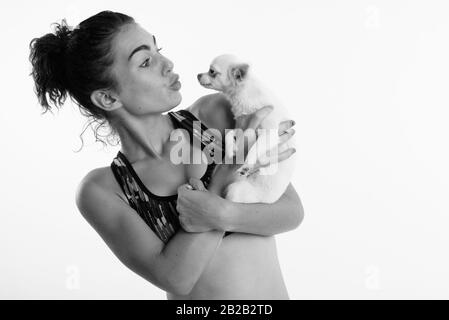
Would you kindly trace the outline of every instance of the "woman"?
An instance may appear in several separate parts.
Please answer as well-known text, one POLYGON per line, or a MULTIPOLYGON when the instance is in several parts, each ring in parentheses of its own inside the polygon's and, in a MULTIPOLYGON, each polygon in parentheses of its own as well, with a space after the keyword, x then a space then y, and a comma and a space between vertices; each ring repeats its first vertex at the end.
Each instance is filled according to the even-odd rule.
MULTIPOLYGON (((156 44, 155 37, 140 27, 131 17, 118 13, 106 11, 90 17, 72 31, 64 24, 58 25, 55 31, 31 42, 31 60, 37 95, 45 110, 51 109, 50 103, 60 108, 67 96, 71 97, 88 116, 107 122, 120 138, 121 149, 111 166, 92 170, 79 184, 76 200, 79 210, 119 259, 129 268, 166 292, 169 299, 287 299, 288 295, 279 266, 273 235, 296 228, 301 222, 303 213, 300 201, 291 184, 280 200, 272 204, 243 204, 229 202, 221 197, 222 190, 233 179, 246 179, 235 175, 236 164, 174 164, 169 157, 176 143, 169 138, 172 131, 198 119, 203 122, 203 129, 214 128, 221 132, 236 125, 231 115, 228 103, 219 95, 210 95, 201 98, 187 110, 162 114, 178 106, 181 101, 180 86, 171 61, 162 55, 156 44)), ((255 129, 268 111, 266 107, 252 117, 239 120, 242 127, 255 129)), ((294 133, 290 130, 283 137, 284 142, 294 133)), ((279 156, 281 160, 291 155, 290 151, 279 156)), ((281 132, 290 126, 284 123, 281 132)), ((193 130, 188 129, 187 134, 193 135, 193 130)))

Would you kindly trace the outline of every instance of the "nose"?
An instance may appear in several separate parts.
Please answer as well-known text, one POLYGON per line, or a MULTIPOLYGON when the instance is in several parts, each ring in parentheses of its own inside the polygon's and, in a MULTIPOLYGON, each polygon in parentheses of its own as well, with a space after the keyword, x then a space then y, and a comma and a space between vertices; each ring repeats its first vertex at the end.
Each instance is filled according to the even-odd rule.
POLYGON ((163 70, 164 75, 166 75, 172 72, 174 66, 172 61, 166 58, 165 57, 166 62, 165 60, 164 72, 163 70))
POLYGON ((197 76, 198 81, 202 80, 201 79, 202 74, 200 72, 197 76))

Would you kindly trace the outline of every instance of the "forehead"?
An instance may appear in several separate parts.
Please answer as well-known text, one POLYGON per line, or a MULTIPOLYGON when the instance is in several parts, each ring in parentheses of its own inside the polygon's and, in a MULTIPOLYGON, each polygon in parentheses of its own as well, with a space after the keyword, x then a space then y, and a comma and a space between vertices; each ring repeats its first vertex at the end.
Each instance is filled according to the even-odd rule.
POLYGON ((115 57, 119 60, 127 60, 131 52, 136 48, 141 45, 145 44, 149 46, 153 45, 153 35, 137 24, 135 23, 124 25, 114 39, 113 44, 113 50, 115 57))

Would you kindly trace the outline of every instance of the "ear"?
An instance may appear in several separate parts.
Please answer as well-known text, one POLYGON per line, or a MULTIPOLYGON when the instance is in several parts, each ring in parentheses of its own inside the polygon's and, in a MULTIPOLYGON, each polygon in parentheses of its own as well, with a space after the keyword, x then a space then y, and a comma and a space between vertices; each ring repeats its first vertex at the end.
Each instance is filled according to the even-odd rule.
POLYGON ((231 74, 232 78, 236 80, 238 82, 243 80, 246 76, 248 72, 249 66, 248 64, 244 63, 243 64, 239 64, 232 67, 231 68, 231 74))
POLYGON ((92 92, 90 97, 93 104, 102 109, 106 111, 110 111, 115 110, 123 106, 119 99, 109 90, 103 90, 99 89, 101 90, 96 90, 92 92))

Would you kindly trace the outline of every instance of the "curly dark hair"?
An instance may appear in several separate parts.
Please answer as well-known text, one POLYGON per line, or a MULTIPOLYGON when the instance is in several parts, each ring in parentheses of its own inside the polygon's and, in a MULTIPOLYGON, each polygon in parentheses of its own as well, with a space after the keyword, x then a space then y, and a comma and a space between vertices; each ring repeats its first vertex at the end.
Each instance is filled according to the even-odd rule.
POLYGON ((32 65, 31 75, 34 79, 36 95, 45 113, 54 107, 60 109, 68 96, 79 107, 81 114, 88 118, 87 126, 80 135, 81 141, 84 131, 95 122, 97 126, 93 129, 96 140, 106 145, 104 141, 98 138, 98 131, 102 126, 110 127, 110 133, 105 137, 111 145, 110 137, 117 139, 117 133, 106 111, 94 105, 90 97, 92 92, 98 89, 117 89, 117 84, 109 69, 113 62, 112 51, 112 42, 115 36, 123 26, 134 22, 133 18, 124 14, 110 11, 102 11, 80 23, 76 28, 70 28, 64 18, 60 23, 56 23, 53 32, 32 40, 30 44, 30 54, 29 59, 32 65))

